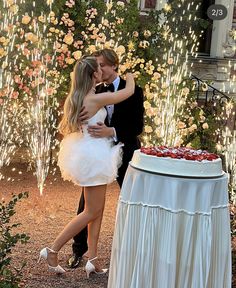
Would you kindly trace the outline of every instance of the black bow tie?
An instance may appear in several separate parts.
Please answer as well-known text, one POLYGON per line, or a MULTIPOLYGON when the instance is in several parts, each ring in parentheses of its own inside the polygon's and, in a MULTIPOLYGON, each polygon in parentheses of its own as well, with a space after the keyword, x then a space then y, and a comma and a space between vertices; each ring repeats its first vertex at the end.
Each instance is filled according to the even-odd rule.
POLYGON ((106 91, 114 92, 114 84, 112 83, 110 84, 105 86, 106 91))

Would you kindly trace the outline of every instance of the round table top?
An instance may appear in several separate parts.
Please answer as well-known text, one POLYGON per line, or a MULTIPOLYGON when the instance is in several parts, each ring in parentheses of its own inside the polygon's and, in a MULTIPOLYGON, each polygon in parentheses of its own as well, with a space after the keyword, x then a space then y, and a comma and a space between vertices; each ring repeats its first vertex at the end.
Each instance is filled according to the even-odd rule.
POLYGON ((175 212, 184 211, 188 213, 196 213, 211 214, 213 208, 228 207, 228 176, 225 172, 222 176, 213 178, 203 178, 181 177, 170 175, 165 175, 157 173, 152 173, 135 168, 130 165, 129 164, 121 190, 120 201, 134 205, 135 204, 153 207, 161 207, 170 211, 175 212))

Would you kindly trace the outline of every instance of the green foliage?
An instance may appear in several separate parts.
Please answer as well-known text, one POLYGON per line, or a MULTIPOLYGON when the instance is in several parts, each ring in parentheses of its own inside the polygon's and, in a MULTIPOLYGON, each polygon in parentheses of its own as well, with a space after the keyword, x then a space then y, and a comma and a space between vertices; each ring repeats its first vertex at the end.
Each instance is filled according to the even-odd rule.
MULTIPOLYGON (((188 86, 190 90, 186 102, 185 109, 180 118, 183 125, 181 134, 182 134, 183 146, 189 145, 194 148, 199 149, 206 150, 210 152, 217 153, 216 145, 220 139, 219 131, 223 131, 222 130, 226 124, 223 115, 225 108, 225 103, 222 102, 217 98, 205 101, 205 99, 201 99, 197 101, 197 94, 199 93, 204 96, 204 90, 199 92, 195 90, 196 88, 194 82, 191 80, 189 80, 188 86)), ((199 86, 198 89, 202 89, 199 86)))
MULTIPOLYGON (((30 146, 31 137, 37 126, 39 119, 42 123, 42 133, 47 130, 52 137, 52 148, 58 144, 55 140, 57 121, 60 115, 61 104, 67 94, 70 81, 70 74, 76 61, 83 55, 105 47, 114 49, 118 54, 120 61, 120 74, 130 71, 135 72, 137 84, 144 88, 146 110, 145 121, 145 132, 151 143, 162 140, 162 144, 173 143, 166 141, 167 133, 172 139, 176 129, 176 124, 184 108, 182 102, 185 98, 183 81, 187 74, 187 55, 196 53, 198 45, 198 39, 208 24, 199 14, 198 8, 202 1, 172 0, 165 4, 161 10, 155 10, 145 15, 140 14, 137 0, 123 1, 98 1, 94 0, 86 1, 81 0, 67 1, 59 0, 53 2, 51 12, 46 0, 33 9, 33 1, 25 0, 25 5, 19 5, 19 19, 17 13, 13 15, 16 25, 14 33, 8 28, 0 36, 15 35, 15 44, 18 52, 16 56, 15 50, 8 49, 8 59, 12 59, 11 84, 15 97, 24 104, 23 118, 28 125, 21 125, 22 129, 18 134, 26 137, 21 141, 30 146), (53 115, 54 123, 49 119, 49 115, 53 115), (32 110, 31 107, 41 107, 38 109, 32 110), (45 102, 44 93, 48 96, 45 102), (27 15, 31 17, 27 22, 27 15), (45 15, 45 22, 41 19, 45 15)), ((214 149, 208 142, 210 130, 204 129, 199 125, 199 130, 184 136, 184 143, 191 142, 194 147, 205 146, 214 149)), ((4 51, 0 63, 4 61, 6 48, 10 43, 7 38, 1 45, 4 51)), ((6 98, 13 92, 6 89, 1 94, 6 98)), ((196 108, 195 114, 200 113, 196 108)), ((194 121, 199 122, 198 117, 194 121)), ((9 10, 13 9, 10 4, 9 10)))
POLYGON ((235 204, 230 204, 230 218, 231 230, 232 236, 236 236, 236 208, 235 204))
MULTIPOLYGON (((107 43, 111 40, 110 48, 123 46, 125 50, 119 55, 122 66, 121 74, 128 70, 137 71, 137 83, 143 86, 152 78, 151 72, 147 72, 145 64, 149 62, 156 67, 165 63, 167 59, 162 56, 168 52, 174 41, 186 40, 186 47, 176 48, 175 54, 190 48, 192 44, 196 42, 196 37, 201 34, 195 7, 201 1, 197 0, 189 6, 188 1, 178 0, 171 1, 168 9, 165 7, 158 11, 153 11, 144 17, 140 15, 137 0, 128 1, 123 5, 121 1, 112 1, 108 3, 93 0, 89 1, 75 0, 73 4, 68 1, 58 0, 52 4, 53 17, 50 13, 50 8, 45 1, 33 8, 33 1, 26 0, 24 4, 18 4, 19 14, 13 14, 13 23, 16 22, 15 31, 10 32, 15 36, 15 45, 18 51, 9 49, 7 53, 9 59, 9 69, 12 73, 13 87, 16 97, 21 98, 21 102, 35 104, 35 96, 45 87, 45 79, 40 78, 47 78, 51 92, 48 103, 51 107, 55 107, 54 97, 60 101, 65 97, 68 91, 68 85, 74 62, 77 58, 72 54, 79 51, 84 55, 92 52, 91 46, 107 47, 107 43), (43 56, 47 57, 46 67, 48 71, 47 75, 37 77, 44 61, 43 56), (194 19, 191 23, 195 38, 189 34, 188 18, 190 13, 194 19), (36 58, 33 52, 35 48, 40 49, 41 57, 36 61, 30 61, 36 58), (29 24, 25 24, 22 18, 26 15, 30 16, 29 24), (72 42, 65 41, 66 36, 72 37, 72 42), (45 17, 45 21, 39 20, 40 15, 45 17), (40 85, 36 85, 39 81, 43 81, 40 85), (16 15, 20 15, 17 21, 16 15), (38 34, 38 39, 34 36, 38 34)), ((5 90, 1 93, 8 97, 13 93, 5 90)), ((2 31, 0 36, 7 36, 9 29, 2 31)), ((13 10, 13 5, 3 9, 13 10)), ((0 15, 7 14, 3 10, 0 15)), ((4 62, 4 56, 0 62, 4 62)))
POLYGON ((29 236, 23 233, 15 233, 14 229, 20 225, 20 223, 11 223, 12 217, 16 214, 15 207, 17 202, 23 199, 28 197, 28 193, 24 192, 17 195, 13 195, 11 200, 6 204, 4 200, 0 205, 0 288, 15 288, 19 287, 19 282, 20 284, 22 273, 21 275, 22 269, 25 265, 25 263, 22 264, 20 268, 11 267, 11 260, 12 260, 11 256, 12 250, 18 243, 25 244, 29 240, 29 236))

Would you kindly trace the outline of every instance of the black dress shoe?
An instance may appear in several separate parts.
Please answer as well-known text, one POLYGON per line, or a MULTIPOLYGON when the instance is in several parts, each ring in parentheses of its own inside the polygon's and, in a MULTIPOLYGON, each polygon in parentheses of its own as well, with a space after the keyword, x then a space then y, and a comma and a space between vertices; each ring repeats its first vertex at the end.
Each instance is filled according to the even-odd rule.
POLYGON ((77 268, 79 266, 80 262, 82 259, 82 257, 75 254, 73 254, 72 257, 71 256, 68 260, 68 264, 69 268, 77 268))

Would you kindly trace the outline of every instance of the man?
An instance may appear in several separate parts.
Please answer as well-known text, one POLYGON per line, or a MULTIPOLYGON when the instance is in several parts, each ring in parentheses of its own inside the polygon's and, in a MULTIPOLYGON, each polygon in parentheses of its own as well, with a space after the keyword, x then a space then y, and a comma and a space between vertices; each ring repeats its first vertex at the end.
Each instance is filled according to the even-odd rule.
MULTIPOLYGON (((120 187, 121 187, 130 160, 131 160, 134 150, 140 148, 140 143, 138 136, 142 133, 143 127, 143 115, 144 111, 143 102, 143 92, 141 88, 135 85, 135 93, 129 98, 120 103, 114 105, 110 105, 106 107, 108 114, 105 123, 98 122, 97 125, 90 126, 88 131, 92 137, 112 137, 116 143, 121 142, 124 144, 123 151, 122 166, 119 168, 118 173, 117 181, 120 187)), ((102 71, 102 76, 104 84, 99 85, 97 88, 97 92, 112 91, 116 91, 125 88, 125 80, 119 77, 118 73, 119 59, 116 53, 110 49, 104 49, 97 51, 93 54, 97 59, 102 71)), ((87 250, 87 227, 78 234, 78 235, 74 237, 74 242, 72 245, 73 255, 68 262, 70 268, 76 268, 78 265, 83 255, 87 250)), ((82 212, 84 208, 84 201, 83 194, 82 192, 78 210, 78 214, 82 212)), ((80 115, 80 119, 85 120, 87 119, 86 111, 80 115)))

